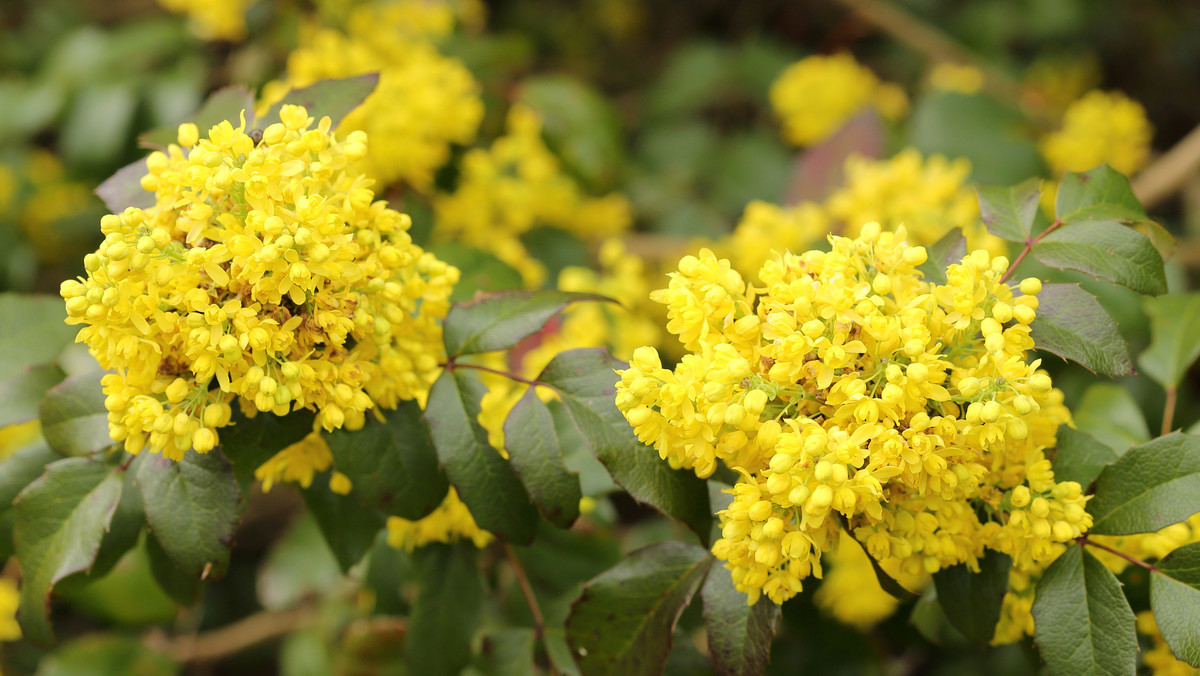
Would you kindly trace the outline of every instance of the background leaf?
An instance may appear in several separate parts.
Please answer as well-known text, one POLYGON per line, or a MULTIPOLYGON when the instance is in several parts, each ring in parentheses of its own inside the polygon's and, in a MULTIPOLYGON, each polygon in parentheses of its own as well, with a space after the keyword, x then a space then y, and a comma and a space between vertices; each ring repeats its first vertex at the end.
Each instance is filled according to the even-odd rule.
POLYGON ((257 595, 264 608, 271 610, 281 610, 296 606, 306 598, 327 591, 335 584, 343 579, 342 569, 326 544, 315 520, 310 514, 303 514, 292 522, 287 531, 274 545, 258 572, 257 595))
POLYGON ((59 650, 45 658, 38 666, 38 676, 109 676, 113 674, 135 674, 139 676, 170 676, 179 673, 179 666, 168 657, 149 648, 143 641, 131 636, 109 635, 94 635, 82 637, 66 644, 59 650))
POLYGON ((548 320, 574 301, 602 301, 610 299, 594 294, 575 293, 553 290, 537 291, 511 291, 483 294, 468 302, 454 305, 446 317, 443 328, 443 336, 447 353, 450 357, 508 349, 523 339, 541 330, 548 320))
POLYGON ((1064 424, 1060 426, 1057 435, 1057 449, 1054 454, 1052 462, 1056 481, 1075 481, 1085 489, 1095 480, 1105 466, 1118 458, 1119 454, 1110 447, 1100 442, 1092 435, 1064 424))
POLYGON ((1088 511, 1095 517, 1090 533, 1109 535, 1123 535, 1152 532, 1181 521, 1200 511, 1200 437, 1176 432, 1153 440, 1141 446, 1133 447, 1102 471, 1096 481, 1095 495, 1088 505, 1088 511))
POLYGON ((422 548, 419 559, 420 579, 418 596, 411 615, 407 640, 409 674, 457 674, 470 660, 472 635, 481 618, 484 590, 476 562, 477 549, 467 540, 453 545, 433 544, 422 548))
POLYGON ((1072 412, 1077 428, 1090 431, 1094 438, 1113 449, 1118 457, 1132 446, 1146 442, 1152 436, 1138 404, 1124 387, 1111 383, 1095 383, 1086 390, 1082 399, 1072 412))
POLYGON ((344 117, 364 102, 376 88, 379 78, 379 73, 370 73, 346 78, 322 80, 310 86, 292 90, 279 102, 271 106, 267 113, 256 124, 259 129, 265 130, 269 125, 279 121, 279 111, 283 105, 300 105, 305 107, 309 116, 318 121, 324 116, 330 116, 334 130, 344 117))
POLYGON ((990 233, 1007 240, 1022 243, 1029 242, 1041 195, 1041 179, 1033 178, 1011 187, 989 186, 982 186, 978 188, 981 217, 990 233))
POLYGON ((145 209, 155 205, 156 195, 142 188, 139 180, 149 172, 144 158, 124 166, 100 184, 94 192, 104 203, 110 212, 118 214, 127 208, 132 207, 145 209))
POLYGON ((780 614, 780 606, 763 597, 753 605, 748 605, 746 595, 734 587, 730 571, 722 565, 713 565, 709 572, 701 590, 704 618, 709 650, 716 673, 725 676, 756 676, 762 672, 769 659, 771 643, 780 614))
POLYGON ((51 447, 65 455, 84 456, 108 447, 116 443, 110 438, 105 399, 100 383, 103 372, 96 371, 69 377, 47 393, 40 406, 41 427, 43 436, 51 447))
MULTIPOLYGON (((202 137, 214 126, 226 119, 236 126, 239 122, 241 113, 245 110, 247 130, 254 128, 255 98, 244 85, 231 85, 217 90, 208 97, 199 109, 182 122, 192 122, 196 125, 202 137)), ((178 131, 178 124, 172 127, 155 129, 141 134, 138 138, 139 144, 145 149, 164 150, 171 144, 177 143, 178 131)))
POLYGON ((1161 294, 1167 291, 1165 274, 1162 257, 1148 238, 1139 232, 1113 221, 1096 221, 1083 224, 1061 227, 1045 235, 1032 247, 1031 252, 1037 260, 1050 267, 1075 270, 1121 285, 1143 294, 1161 294))
POLYGON ((1012 561, 1008 555, 988 548, 979 560, 980 572, 974 573, 964 564, 947 567, 934 574, 933 578, 937 589, 937 596, 947 618, 958 631, 968 638, 982 645, 990 643, 1001 615, 1003 600, 1009 586, 1009 573, 1012 561))
POLYGON ((78 329, 65 323, 66 313, 62 299, 56 296, 21 295, 12 293, 0 293, 0 382, 17 375, 26 367, 50 363, 73 341, 78 329))
POLYGON ((967 253, 966 241, 961 230, 954 228, 936 242, 926 248, 927 260, 917 268, 923 273, 926 280, 934 283, 943 284, 947 282, 946 271, 949 265, 961 262, 967 253))
POLYGON ((1200 355, 1200 292, 1188 294, 1175 294, 1143 298, 1143 306, 1151 321, 1152 342, 1140 356, 1138 362, 1144 372, 1165 388, 1174 388, 1179 384, 1183 376, 1200 355))
POLYGON ((1115 323, 1094 297, 1073 284, 1046 284, 1038 296, 1039 302, 1036 319, 1031 325, 1033 339, 1037 348, 1076 362, 1098 373, 1111 376, 1129 375, 1132 371, 1132 364, 1129 357, 1128 348, 1115 323))
POLYGON ((41 403, 47 392, 65 378, 65 373, 56 364, 46 364, 26 367, 15 375, 0 383, 0 427, 29 421, 38 417, 41 403))
POLYGON ((546 404, 541 401, 534 387, 528 387, 525 393, 511 410, 504 424, 505 446, 513 466, 534 503, 545 518, 561 528, 568 528, 579 517, 579 505, 582 494, 579 476, 567 470, 563 462, 562 444, 557 434, 553 418, 546 404))
POLYGON ((1170 553, 1156 564, 1157 572, 1151 575, 1150 586, 1151 604, 1157 625, 1175 656, 1193 666, 1200 667, 1200 543, 1190 543, 1170 553))

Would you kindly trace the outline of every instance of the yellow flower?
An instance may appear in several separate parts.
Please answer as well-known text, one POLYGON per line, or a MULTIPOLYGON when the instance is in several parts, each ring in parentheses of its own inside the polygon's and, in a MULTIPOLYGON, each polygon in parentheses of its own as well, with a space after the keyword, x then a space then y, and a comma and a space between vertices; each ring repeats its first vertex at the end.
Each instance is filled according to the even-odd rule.
POLYGON ((19 594, 16 583, 7 578, 0 578, 0 641, 14 641, 21 638, 22 632, 16 618, 17 609, 19 604, 19 594))
POLYGON ((803 249, 821 241, 829 233, 829 218, 822 206, 812 203, 804 203, 791 207, 784 207, 757 200, 749 203, 731 236, 721 245, 721 249, 729 252, 733 268, 743 275, 753 275, 770 257, 772 253, 803 249))
POLYGON ((982 89, 984 82, 984 75, 981 70, 973 66, 943 62, 935 65, 929 74, 929 83, 935 89, 973 95, 982 89))
POLYGON ((263 492, 269 492, 275 483, 289 482, 298 484, 303 488, 307 488, 311 485, 314 475, 327 469, 332 465, 333 459, 328 445, 319 432, 312 432, 300 441, 281 450, 255 470, 255 476, 261 483, 263 492))
POLYGON ((1043 136, 1040 145, 1043 154, 1055 175, 1088 170, 1105 163, 1120 172, 1129 176, 1142 168, 1148 158, 1153 131, 1142 105, 1118 92, 1091 91, 1069 106, 1064 115, 1061 129, 1043 136))
POLYGON ((466 506, 459 498, 456 492, 452 487, 442 504, 430 514, 416 521, 412 521, 393 516, 387 520, 388 544, 393 547, 405 549, 410 552, 415 548, 432 542, 453 543, 462 538, 468 538, 478 547, 482 548, 492 540, 492 535, 478 527, 466 506))
POLYGON ((830 136, 848 120, 867 106, 873 106, 888 119, 896 119, 907 111, 907 98, 901 89, 892 85, 881 83, 871 71, 858 64, 849 53, 840 53, 832 56, 811 56, 789 66, 773 84, 770 93, 771 102, 776 114, 783 124, 783 134, 786 140, 798 146, 812 145, 830 136))
MULTIPOLYGON (((870 560, 859 544, 849 534, 842 532, 837 549, 833 550, 829 557, 831 565, 814 597, 815 604, 840 621, 864 631, 890 616, 899 604, 898 599, 881 588, 870 560)), ((922 570, 917 576, 899 580, 909 590, 920 590, 929 583, 929 575, 922 570)), ((894 577, 900 576, 900 570, 886 571, 894 577)))
POLYGON ((189 27, 196 36, 206 40, 242 40, 245 36, 245 12, 254 0, 158 0, 163 7, 174 12, 187 14, 189 18, 189 27))
POLYGON ((1138 633, 1150 638, 1152 644, 1152 648, 1142 653, 1142 662, 1149 669, 1152 676, 1195 676, 1200 671, 1186 663, 1176 658, 1160 632, 1152 612, 1147 610, 1139 612, 1136 617, 1136 627, 1138 633))

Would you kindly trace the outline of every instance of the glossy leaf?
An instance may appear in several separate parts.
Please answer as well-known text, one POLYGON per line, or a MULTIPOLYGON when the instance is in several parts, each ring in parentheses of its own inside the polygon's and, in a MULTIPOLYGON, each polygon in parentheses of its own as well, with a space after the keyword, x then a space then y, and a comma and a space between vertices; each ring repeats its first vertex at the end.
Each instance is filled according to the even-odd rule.
POLYGON ((352 480, 354 494, 370 505, 388 514, 414 520, 426 516, 439 506, 446 496, 449 484, 438 463, 438 457, 420 408, 416 402, 406 401, 393 410, 383 411, 385 423, 369 418, 363 428, 354 431, 338 430, 328 435, 327 439, 336 468, 352 480))
POLYGON ((675 624, 701 584, 713 560, 707 550, 698 546, 674 541, 666 541, 634 551, 611 569, 589 582, 574 605, 567 622, 567 637, 583 674, 623 674, 637 676, 661 673, 672 643, 675 624))
POLYGON ((484 596, 483 584, 476 564, 477 550, 470 541, 461 541, 453 545, 435 544, 423 548, 419 562, 420 576, 417 599, 410 618, 407 641, 409 674, 456 674, 469 662, 472 636, 481 618, 484 596))
POLYGON ((753 605, 748 605, 746 595, 734 587, 730 571, 722 565, 713 565, 702 587, 703 613, 709 649, 715 671, 722 676, 756 676, 762 673, 769 659, 771 644, 780 615, 780 606, 763 597, 753 605))
POLYGON ((1011 187, 983 186, 978 188, 981 217, 990 233, 1007 240, 1022 243, 1029 241, 1037 213, 1041 191, 1041 180, 1033 178, 1011 187))
POLYGON ((1134 673, 1138 650, 1133 614, 1116 578, 1104 565, 1081 547, 1071 545, 1047 569, 1037 584, 1033 611, 1036 643, 1050 673, 1063 675, 1090 674, 1121 676, 1134 673))
POLYGON ((579 175, 591 186, 603 189, 612 187, 624 163, 623 142, 620 126, 620 115, 610 99, 590 85, 566 75, 531 76, 521 83, 518 99, 538 113, 543 122, 543 133, 548 144, 569 168, 579 175))
POLYGON ((553 290, 536 291, 508 291, 478 295, 469 302, 453 305, 444 321, 443 336, 447 354, 452 357, 507 349, 542 329, 548 320, 560 312, 571 302, 584 301, 604 301, 610 299, 594 294, 575 293, 553 290))
POLYGON ((614 481, 638 501, 648 504, 687 525, 706 543, 714 513, 710 510, 706 484, 690 472, 671 469, 656 451, 638 441, 632 429, 615 405, 615 369, 623 369, 627 366, 598 347, 566 351, 556 356, 539 376, 539 381, 554 387, 559 394, 570 417, 585 442, 611 475, 614 481))
POLYGON ((1121 221, 1140 221, 1148 218, 1140 203, 1137 199, 1127 178, 1107 165, 1102 165, 1085 172, 1072 172, 1067 174, 1060 183, 1056 198, 1055 212, 1057 220, 1067 223, 1116 220, 1121 221))
POLYGON ((943 284, 947 282, 946 272, 949 265, 961 262, 966 254, 966 241, 960 229, 955 228, 948 232, 935 243, 930 246, 926 247, 927 260, 917 268, 924 274, 924 279, 933 283, 943 284))
POLYGON ((944 568, 933 575, 938 598, 947 618, 956 629, 968 638, 982 645, 990 643, 995 633, 995 628, 1000 618, 1004 598, 1009 586, 1009 573, 1012 561, 1008 555, 988 548, 979 560, 980 572, 972 572, 965 563, 944 568))
POLYGON ((1175 656, 1193 666, 1200 667, 1200 543, 1190 543, 1170 553, 1156 564, 1157 571, 1151 575, 1150 585, 1151 605, 1159 629, 1175 656))
POLYGON ((54 364, 26 367, 15 375, 0 383, 0 427, 26 422, 37 418, 42 400, 49 390, 59 383, 66 377, 61 368, 54 364))
MULTIPOLYGON (((254 95, 243 85, 235 85, 222 88, 211 94, 199 109, 185 120, 194 123, 203 137, 211 127, 227 120, 236 127, 240 122, 241 115, 244 111, 246 119, 246 129, 253 129, 255 125, 254 117, 255 103, 254 95)), ((164 150, 171 144, 177 143, 178 126, 156 129, 143 133, 138 137, 139 145, 150 150, 164 150)))
POLYGON ((1035 320, 1031 325, 1034 344, 1040 349, 1080 364, 1097 373, 1112 376, 1129 375, 1132 371, 1132 364, 1129 357, 1128 348, 1115 323, 1094 297, 1073 284, 1046 284, 1039 295, 1039 306, 1035 320))
POLYGON ((1085 489, 1096 479, 1104 467, 1118 458, 1119 454, 1082 429, 1076 429, 1064 424, 1057 431, 1057 449, 1054 453, 1052 462, 1056 481, 1075 481, 1085 489))
POLYGON ((504 423, 505 443, 511 463, 540 512, 550 521, 561 528, 569 528, 579 515, 579 504, 582 494, 579 476, 567 470, 563 462, 562 446, 550 411, 537 395, 536 388, 529 387, 524 395, 513 407, 504 423))
POLYGON ((1143 306, 1150 318, 1152 341, 1148 348, 1140 355, 1138 362, 1144 372, 1165 388, 1173 388, 1178 386, 1183 376, 1200 355, 1200 292, 1188 294, 1174 294, 1143 298, 1143 306))
POLYGON ((372 547, 378 534, 385 524, 385 514, 367 506, 353 495, 341 495, 332 491, 329 487, 331 472, 327 471, 316 476, 311 486, 301 492, 306 504, 315 519, 329 547, 344 572, 348 572, 372 547))
POLYGON ((24 489, 16 499, 14 525, 15 552, 24 572, 18 618, 26 637, 42 646, 55 641, 48 617, 50 594, 55 584, 67 576, 90 570, 121 496, 123 475, 106 463, 86 458, 68 458, 48 465, 44 474, 24 489))
POLYGON ((258 128, 264 130, 270 125, 279 121, 279 111, 283 105, 300 105, 305 107, 309 116, 318 121, 325 116, 329 116, 335 129, 344 117, 359 106, 374 92, 379 80, 379 73, 370 73, 341 79, 326 79, 304 88, 291 90, 282 100, 272 106, 261 120, 256 121, 258 128))
POLYGON ((1106 535, 1123 535, 1152 532, 1181 521, 1200 511, 1200 437, 1176 432, 1153 440, 1143 445, 1132 448, 1102 471, 1096 481, 1095 495, 1088 505, 1088 511, 1095 517, 1090 533, 1106 535))
POLYGON ((62 299, 57 296, 26 295, 11 293, 0 293, 0 382, 20 374, 26 367, 50 363, 73 341, 78 329, 65 323, 66 313, 62 299))
POLYGON ((115 444, 110 436, 105 399, 100 383, 103 373, 97 371, 70 377, 50 390, 42 401, 40 408, 42 434, 50 446, 64 455, 85 456, 115 444))
POLYGON ((1072 412, 1077 429, 1086 430, 1097 440, 1113 449, 1118 457, 1131 447, 1149 441, 1151 435, 1145 419, 1138 404, 1124 387, 1113 383, 1095 383, 1086 390, 1082 399, 1072 412))
POLYGON ((147 522, 162 548, 176 564, 189 575, 202 579, 219 578, 223 576, 230 557, 235 530, 245 505, 229 462, 217 449, 203 454, 190 451, 178 463, 154 454, 138 464, 136 478, 142 493, 147 522))
POLYGON ((1054 268, 1076 270, 1126 287, 1143 294, 1163 294, 1167 289, 1162 257, 1148 238, 1139 232, 1113 221, 1098 221, 1061 227, 1044 236, 1031 249, 1032 256, 1044 264, 1054 268))

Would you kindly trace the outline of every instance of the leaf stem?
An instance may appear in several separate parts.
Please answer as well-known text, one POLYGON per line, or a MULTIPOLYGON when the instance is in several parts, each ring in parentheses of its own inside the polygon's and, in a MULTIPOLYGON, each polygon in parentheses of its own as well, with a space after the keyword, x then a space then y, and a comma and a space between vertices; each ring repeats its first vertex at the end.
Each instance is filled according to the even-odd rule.
POLYGON ((1164 409, 1161 435, 1167 435, 1172 431, 1174 414, 1177 402, 1177 396, 1178 394, 1177 387, 1166 387, 1166 400, 1164 409))
POLYGON ((1098 548, 1138 566, 1142 567, 1151 572, 1158 572, 1157 568, 1153 565, 1127 554, 1107 545, 1092 540, 1085 535, 1078 537, 1076 542, 1082 546, 1086 545, 1098 548))
POLYGON ((1026 241, 1022 250, 1010 266, 999 282, 1004 283, 1009 279, 1026 256, 1031 250, 1042 238, 1062 225, 1063 222, 1056 219, 1052 225, 1038 235, 1026 241))
POLYGON ((535 624, 535 636, 539 641, 545 634, 545 623, 538 603, 526 576, 522 566, 511 547, 506 541, 501 544, 509 561, 514 570, 516 577, 528 604, 535 624))
POLYGON ((458 363, 451 359, 445 363, 439 365, 452 372, 455 368, 466 368, 473 369, 502 376, 527 385, 532 386, 553 387, 538 380, 529 379, 514 373, 481 365, 466 363, 458 363))

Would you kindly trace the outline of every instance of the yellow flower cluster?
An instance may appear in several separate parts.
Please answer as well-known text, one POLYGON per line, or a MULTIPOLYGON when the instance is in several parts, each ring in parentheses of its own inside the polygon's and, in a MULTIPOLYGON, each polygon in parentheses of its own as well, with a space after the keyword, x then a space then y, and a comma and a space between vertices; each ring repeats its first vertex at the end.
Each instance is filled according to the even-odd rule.
POLYGON ((16 615, 19 602, 19 593, 16 584, 9 578, 0 578, 0 641, 14 641, 22 638, 22 631, 16 619, 16 615))
POLYGON ((1155 620, 1152 612, 1147 610, 1138 613, 1136 617, 1136 628, 1138 633, 1150 638, 1152 647, 1142 653, 1142 662, 1152 676, 1196 676, 1200 671, 1188 664, 1176 658, 1160 631, 1155 620))
POLYGON ((490 533, 478 527, 465 504, 459 498, 455 489, 451 488, 444 501, 435 511, 419 520, 413 521, 393 516, 387 520, 388 544, 395 548, 402 548, 410 553, 415 548, 434 542, 453 543, 462 538, 469 538, 476 546, 482 548, 494 538, 490 533))
POLYGON ((1085 171, 1105 163, 1123 174, 1130 175, 1142 168, 1148 158, 1153 131, 1142 105, 1118 92, 1105 92, 1096 90, 1088 93, 1068 107, 1064 115, 1061 129, 1044 136, 1040 143, 1041 150, 1052 171, 1057 175, 1075 171, 1085 171))
MULTIPOLYGON (((869 558, 860 545, 848 533, 842 532, 837 548, 828 555, 829 568, 825 572, 820 586, 813 597, 816 605, 843 623, 864 631, 890 616, 899 604, 899 600, 880 586, 869 558)), ((904 575, 892 559, 889 563, 887 572, 906 588, 912 590, 922 590, 929 582, 930 576, 923 571, 916 575, 904 575)))
POLYGON ((266 127, 259 138, 226 121, 214 126, 203 140, 194 125, 180 125, 179 144, 149 156, 142 186, 156 194, 156 206, 106 216, 100 225, 105 237, 98 250, 84 258, 88 277, 61 284, 70 324, 85 324, 78 337, 110 373, 103 378, 111 435, 133 454, 145 447, 177 460, 190 448, 205 453, 218 443, 217 429, 229 423, 235 398, 247 410, 285 414, 296 407, 317 410, 317 423, 327 429, 361 427, 365 411, 375 406, 393 407, 402 399, 423 399, 437 374, 442 353, 440 322, 459 272, 413 244, 407 232, 411 220, 374 199, 370 181, 355 164, 366 154, 366 135, 357 130, 338 140, 325 117, 315 126, 303 107, 283 106, 279 122, 266 127))
POLYGON ((978 92, 983 88, 985 77, 982 71, 977 67, 946 62, 935 64, 928 75, 930 86, 938 90, 955 92, 965 94, 973 94, 978 92))
MULTIPOLYGON (((330 468, 333 464, 333 457, 326 440, 315 430, 299 441, 278 452, 255 470, 255 478, 260 481, 263 492, 269 492, 275 484, 288 482, 298 484, 303 488, 308 488, 316 474, 330 468)), ((330 479, 330 489, 336 493, 348 494, 352 488, 352 483, 347 476, 335 470, 330 479)))
POLYGON ((733 233, 715 247, 723 254, 727 254, 735 270, 747 276, 756 273, 770 257, 773 251, 793 251, 804 250, 823 239, 830 231, 830 222, 824 206, 807 201, 792 207, 783 207, 763 201, 752 201, 746 207, 733 233))
POLYGON ((830 237, 832 250, 782 255, 762 265, 759 286, 748 286, 730 264, 706 250, 682 260, 668 287, 653 296, 668 307, 668 328, 690 350, 673 370, 664 369, 654 348, 639 348, 617 386, 617 404, 642 441, 653 445, 670 464, 707 478, 720 460, 740 474, 731 506, 720 512, 723 536, 712 548, 753 603, 762 593, 779 603, 797 593, 808 575, 821 576, 821 555, 836 546, 839 528, 850 530, 875 558, 911 577, 961 563, 974 567, 986 547, 1002 551, 1022 570, 1046 564, 1091 524, 1079 484, 1055 481, 1042 449, 1054 446, 1057 427, 1070 417, 1039 361, 1026 362, 1040 281, 1023 280, 1018 294, 1002 280, 1009 262, 979 249, 947 269, 947 284, 925 282, 916 266, 926 261, 925 249, 907 244, 905 231, 882 232, 878 224, 866 224, 857 239, 830 237))
POLYGON ((567 267, 560 274, 557 287, 564 291, 595 293, 614 299, 619 304, 599 303, 579 303, 569 306, 562 314, 562 333, 566 338, 561 349, 572 349, 578 347, 607 347, 619 359, 628 360, 638 346, 659 344, 664 336, 661 323, 651 318, 658 305, 649 301, 650 289, 645 262, 629 252, 619 238, 611 238, 604 241, 599 251, 598 268, 567 267))
POLYGON ((437 237, 463 242, 489 251, 522 273, 528 286, 537 287, 544 281, 545 271, 539 262, 531 258, 518 237, 537 225, 560 228, 585 238, 598 239, 625 232, 632 223, 631 206, 619 193, 592 198, 562 169, 557 158, 541 138, 542 121, 535 111, 518 103, 510 109, 507 120, 507 133, 495 141, 489 149, 472 149, 463 159, 458 187, 453 193, 438 195, 434 200, 437 237))
POLYGON ((902 89, 895 85, 881 82, 870 70, 862 66, 848 52, 827 56, 810 56, 788 67, 773 84, 770 93, 771 104, 783 127, 783 136, 789 142, 799 146, 813 145, 832 135, 848 120, 867 106, 872 106, 888 119, 900 118, 908 108, 907 98, 902 89))
POLYGON ((421 192, 430 191, 436 171, 449 159, 451 144, 465 144, 473 141, 484 112, 478 83, 459 61, 442 55, 429 40, 449 33, 454 25, 453 11, 447 4, 413 1, 358 7, 350 13, 345 30, 309 25, 302 33, 300 46, 289 56, 286 80, 269 84, 263 93, 266 101, 280 100, 289 88, 303 87, 320 80, 378 72, 381 76, 376 90, 341 122, 342 129, 365 131, 373 141, 365 161, 367 173, 384 186, 401 180, 421 192))
POLYGON ((197 37, 207 40, 240 40, 244 38, 246 29, 245 18, 246 10, 255 0, 158 0, 160 5, 173 12, 187 14, 189 18, 189 28, 197 37))

